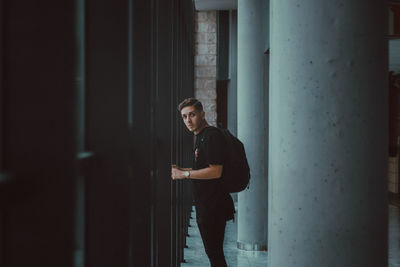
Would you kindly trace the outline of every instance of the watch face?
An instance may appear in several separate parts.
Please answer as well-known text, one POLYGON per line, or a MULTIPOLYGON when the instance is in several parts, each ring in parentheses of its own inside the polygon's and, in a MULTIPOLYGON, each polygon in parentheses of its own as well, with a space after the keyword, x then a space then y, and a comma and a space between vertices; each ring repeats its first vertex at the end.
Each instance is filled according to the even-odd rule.
POLYGON ((187 178, 189 176, 189 172, 187 171, 185 171, 184 174, 187 178))

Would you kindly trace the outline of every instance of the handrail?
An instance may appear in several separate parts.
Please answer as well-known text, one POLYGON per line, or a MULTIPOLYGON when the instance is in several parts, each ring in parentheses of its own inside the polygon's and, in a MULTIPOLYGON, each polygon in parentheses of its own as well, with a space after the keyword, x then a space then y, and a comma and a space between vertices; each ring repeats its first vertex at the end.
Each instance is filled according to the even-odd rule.
POLYGON ((94 158, 94 154, 93 152, 85 151, 83 152, 79 152, 77 155, 77 161, 78 173, 80 176, 85 174, 87 170, 87 168, 94 158))
POLYGON ((14 176, 11 173, 2 171, 1 173, 0 171, 0 188, 4 187, 5 186, 10 183, 13 179, 14 176))
POLYGON ((77 155, 77 159, 79 160, 83 160, 91 158, 94 156, 94 153, 89 151, 84 151, 86 152, 79 152, 77 155))

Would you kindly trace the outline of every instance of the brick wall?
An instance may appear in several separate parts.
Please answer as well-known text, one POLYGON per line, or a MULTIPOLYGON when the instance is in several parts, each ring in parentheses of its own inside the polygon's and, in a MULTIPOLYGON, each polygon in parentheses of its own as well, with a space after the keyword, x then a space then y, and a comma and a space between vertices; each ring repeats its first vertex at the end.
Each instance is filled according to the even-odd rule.
POLYGON ((216 11, 196 11, 195 18, 195 67, 194 71, 195 87, 195 97, 203 103, 204 108, 206 115, 206 119, 210 125, 216 126, 217 117, 216 110, 216 63, 217 52, 216 11))

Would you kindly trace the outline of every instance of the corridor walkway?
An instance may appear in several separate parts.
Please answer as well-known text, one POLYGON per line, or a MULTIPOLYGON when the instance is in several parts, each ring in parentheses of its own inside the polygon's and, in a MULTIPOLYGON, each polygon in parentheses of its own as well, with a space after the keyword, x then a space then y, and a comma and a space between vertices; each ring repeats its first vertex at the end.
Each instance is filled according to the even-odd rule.
MULTIPOLYGON (((225 236, 224 249, 228 267, 263 267, 267 266, 267 252, 250 252, 238 250, 236 247, 237 227, 237 223, 230 221, 227 225, 225 236)), ((181 267, 208 267, 209 263, 203 247, 200 235, 195 219, 195 211, 192 212, 191 227, 189 229, 189 233, 190 237, 187 238, 188 249, 187 247, 184 252, 186 263, 182 263, 181 267)), ((389 267, 400 267, 400 208, 389 204, 389 267)))
MULTIPOLYGON (((237 221, 235 218, 235 222, 229 221, 227 223, 225 235, 224 248, 226 259, 229 267, 257 267, 266 266, 267 262, 267 252, 251 252, 239 250, 236 248, 237 230, 237 221)), ((193 218, 190 223, 192 227, 189 227, 189 233, 190 237, 187 238, 187 246, 189 247, 184 250, 184 257, 187 262, 180 265, 183 267, 206 267, 210 266, 207 256, 205 253, 200 234, 195 219, 195 213, 193 210, 192 215, 193 218)))

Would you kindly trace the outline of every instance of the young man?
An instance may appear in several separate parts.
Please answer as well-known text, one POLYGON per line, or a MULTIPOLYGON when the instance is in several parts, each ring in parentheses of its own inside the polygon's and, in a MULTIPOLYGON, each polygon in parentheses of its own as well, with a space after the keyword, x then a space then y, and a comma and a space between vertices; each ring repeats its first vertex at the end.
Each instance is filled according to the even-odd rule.
POLYGON ((184 179, 188 178, 192 180, 194 197, 196 210, 196 218, 205 249, 212 267, 226 267, 226 263, 223 250, 223 244, 226 221, 233 219, 234 213, 234 208, 233 201, 229 193, 224 191, 219 180, 223 174, 223 167, 226 156, 227 147, 223 134, 216 128, 208 125, 202 105, 197 99, 189 98, 179 104, 178 109, 180 112, 183 120, 189 131, 194 133, 195 137, 195 145, 193 151, 193 161, 192 168, 180 168, 176 166, 172 166, 171 175, 173 179, 184 179))

